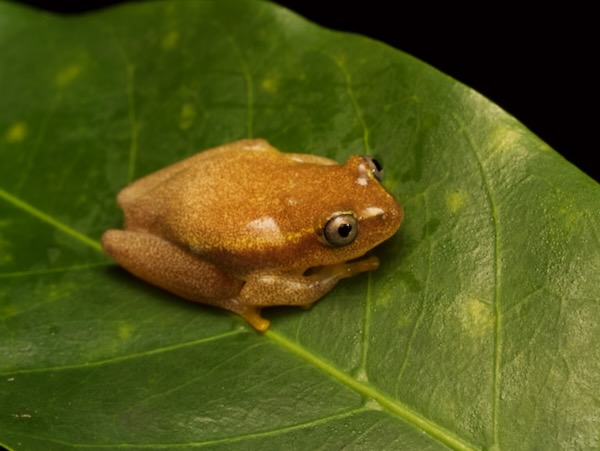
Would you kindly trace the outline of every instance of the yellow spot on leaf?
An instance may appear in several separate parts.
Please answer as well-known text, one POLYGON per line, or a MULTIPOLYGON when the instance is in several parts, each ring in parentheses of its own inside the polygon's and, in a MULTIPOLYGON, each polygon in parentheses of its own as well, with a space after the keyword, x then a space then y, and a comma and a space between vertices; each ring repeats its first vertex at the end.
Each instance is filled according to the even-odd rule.
POLYGON ((128 323, 123 321, 118 324, 118 337, 122 340, 128 340, 131 336, 133 331, 133 327, 128 323))
POLYGON ((455 213, 463 207, 465 203, 467 197, 465 191, 456 191, 446 195, 446 206, 450 212, 455 213))
POLYGON ((186 130, 190 128, 193 124, 194 120, 196 116, 196 112, 194 106, 193 104, 187 103, 183 105, 181 110, 179 126, 182 130, 186 130))
POLYGON ((279 84, 279 79, 275 77, 268 77, 270 78, 266 78, 261 82, 261 86, 262 90, 268 93, 274 93, 278 90, 279 84))
POLYGON ((585 218, 585 211, 575 209, 570 205, 567 207, 563 206, 558 209, 559 216, 563 218, 564 223, 564 227, 568 230, 573 230, 580 226, 582 222, 585 218))
POLYGON ((5 135, 5 140, 10 143, 22 142, 26 138, 27 134, 27 123, 20 121, 12 124, 7 131, 5 135))
POLYGON ((461 301, 462 304, 460 314, 462 324, 465 330, 472 336, 481 336, 493 328, 494 324, 493 310, 491 305, 477 298, 473 297, 461 301))
POLYGON ((161 42, 161 46, 164 50, 168 50, 173 48, 176 46, 179 39, 179 32, 174 30, 168 33, 162 38, 161 42))
POLYGON ((346 55, 342 54, 338 55, 333 55, 333 58, 338 65, 342 67, 346 67, 347 63, 347 59, 346 55))
POLYGON ((65 87, 74 81, 80 74, 82 70, 81 65, 77 64, 72 64, 59 72, 56 77, 56 84, 61 87, 65 87))
POLYGON ((18 311, 15 306, 9 305, 5 306, 0 308, 0 319, 5 319, 18 313, 18 311))
POLYGON ((66 286, 64 287, 59 286, 53 283, 45 288, 46 292, 46 299, 51 302, 57 301, 63 297, 68 295, 71 290, 67 291, 66 286))
POLYGON ((0 236, 0 265, 4 265, 13 262, 12 246, 10 242, 0 236))
POLYGON ((522 133, 520 130, 502 125, 497 128, 490 134, 489 141, 494 150, 506 153, 511 153, 522 148, 522 133))

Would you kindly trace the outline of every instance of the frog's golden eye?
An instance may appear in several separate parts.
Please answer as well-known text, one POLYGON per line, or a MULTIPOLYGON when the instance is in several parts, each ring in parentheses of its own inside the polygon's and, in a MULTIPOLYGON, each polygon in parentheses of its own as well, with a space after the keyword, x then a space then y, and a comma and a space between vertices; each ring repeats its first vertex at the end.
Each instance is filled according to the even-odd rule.
POLYGON ((341 247, 351 244, 357 237, 359 230, 358 222, 353 214, 341 213, 330 218, 324 228, 324 238, 328 244, 334 247, 341 247))
POLYGON ((364 158, 368 161, 369 168, 374 176, 380 182, 383 178, 383 168, 381 164, 374 158, 367 156, 364 158))

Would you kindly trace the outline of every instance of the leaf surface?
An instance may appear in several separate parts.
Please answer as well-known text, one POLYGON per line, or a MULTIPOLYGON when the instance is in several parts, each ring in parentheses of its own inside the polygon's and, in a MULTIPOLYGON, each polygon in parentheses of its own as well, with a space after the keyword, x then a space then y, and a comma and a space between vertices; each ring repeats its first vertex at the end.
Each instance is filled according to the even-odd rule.
POLYGON ((600 191, 598 185, 559 156, 513 118, 475 92, 404 53, 368 39, 322 29, 273 4, 243 1, 182 1, 135 3, 76 17, 61 17, 5 3, 0 4, 0 391, 0 443, 12 449, 109 449, 113 448, 308 449, 526 449, 591 448, 599 446, 600 390, 600 191), (115 203, 116 193, 130 181, 206 148, 247 137, 263 137, 284 151, 320 154, 341 161, 355 153, 376 155, 385 165, 385 184, 403 203, 407 219, 397 235, 374 251, 383 260, 379 271, 345 281, 307 312, 285 307, 264 310, 272 329, 261 335, 227 312, 185 302, 139 281, 114 265, 102 252, 98 241, 104 229, 120 227, 122 216, 115 203))

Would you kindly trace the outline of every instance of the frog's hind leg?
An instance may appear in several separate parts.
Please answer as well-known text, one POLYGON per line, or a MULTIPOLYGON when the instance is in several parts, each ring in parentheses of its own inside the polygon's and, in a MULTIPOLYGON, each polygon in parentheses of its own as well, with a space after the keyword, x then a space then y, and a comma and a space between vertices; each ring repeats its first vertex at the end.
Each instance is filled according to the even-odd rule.
POLYGON ((153 235, 141 232, 114 230, 109 230, 102 236, 102 244, 106 252, 118 263, 139 278, 188 300, 220 307, 238 314, 259 331, 265 331, 269 326, 269 321, 260 316, 260 308, 243 305, 238 301, 243 282, 226 273, 210 263, 195 257, 167 241, 153 235))
POLYGON ((106 252, 127 270, 142 279, 188 300, 214 305, 238 312, 233 308, 235 303, 227 300, 236 298, 240 293, 243 282, 224 272, 212 264, 194 256, 177 246, 156 236, 141 232, 114 230, 108 230, 102 237, 102 245, 106 252))

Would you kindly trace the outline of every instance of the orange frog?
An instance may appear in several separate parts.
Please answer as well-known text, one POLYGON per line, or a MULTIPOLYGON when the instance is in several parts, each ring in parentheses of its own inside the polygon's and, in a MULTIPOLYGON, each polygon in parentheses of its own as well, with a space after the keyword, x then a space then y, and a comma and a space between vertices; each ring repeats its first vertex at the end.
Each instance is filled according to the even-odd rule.
POLYGON ((403 209, 396 200, 381 184, 382 169, 378 162, 370 157, 352 156, 344 165, 320 156, 279 152, 266 141, 257 139, 238 141, 202 152, 135 181, 120 192, 117 199, 125 214, 125 230, 107 230, 101 239, 105 251, 127 270, 144 280, 188 300, 217 306, 239 314, 258 330, 265 331, 270 322, 259 315, 263 307, 282 305, 309 306, 333 288, 340 280, 379 267, 377 257, 360 259, 365 253, 394 234, 402 223, 403 209))

